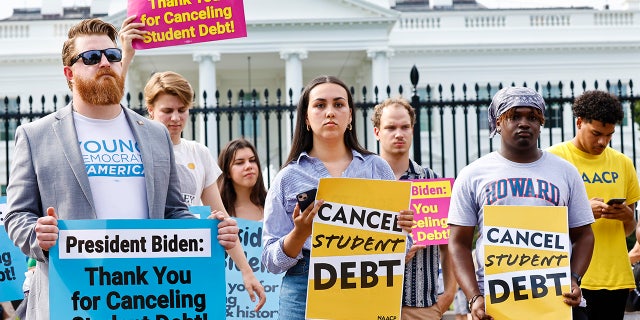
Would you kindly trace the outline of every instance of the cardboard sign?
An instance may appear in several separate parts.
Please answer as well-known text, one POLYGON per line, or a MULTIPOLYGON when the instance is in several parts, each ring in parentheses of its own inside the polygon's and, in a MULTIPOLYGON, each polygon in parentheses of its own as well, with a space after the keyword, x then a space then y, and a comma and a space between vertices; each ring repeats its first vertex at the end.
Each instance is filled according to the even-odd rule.
POLYGON ((307 296, 306 319, 400 319, 404 272, 404 261, 407 245, 407 235, 396 223, 400 211, 409 209, 411 183, 407 181, 398 181, 340 178, 321 178, 316 198, 325 200, 314 219, 307 296))
POLYGON ((135 49, 144 49, 173 46, 243 37, 247 36, 243 0, 128 0, 127 16, 136 15, 134 22, 143 22, 145 26, 142 30, 148 31, 143 41, 134 40, 132 44, 135 49))
POLYGON ((155 320, 191 319, 195 320, 214 319, 225 319, 225 299, 224 251, 217 241, 217 219, 175 219, 171 220, 59 220, 59 241, 50 251, 50 303, 51 319, 107 319, 111 320, 126 319, 155 320))
MULTIPOLYGON (((259 298, 256 294, 256 302, 251 301, 245 287, 241 271, 231 257, 225 253, 225 273, 227 282, 226 293, 226 319, 253 319, 257 318, 272 319, 277 319, 278 317, 280 287, 284 273, 280 274, 275 274, 268 272, 261 262, 262 248, 262 229, 263 225, 262 221, 254 221, 238 218, 234 218, 238 225, 239 231, 238 236, 246 256, 247 261, 255 276, 263 285, 267 299, 265 305, 258 311, 253 310, 259 298)), ((207 218, 211 210, 209 206, 190 206, 189 209, 193 214, 203 219, 207 218)))
POLYGON ((496 319, 572 319, 572 308, 564 303, 562 293, 570 290, 571 281, 570 272, 570 254, 571 244, 568 232, 568 218, 567 207, 561 206, 484 206, 484 223, 483 232, 485 276, 484 280, 486 311, 496 319))
POLYGON ((241 273, 237 266, 229 256, 226 257, 225 270, 226 270, 227 286, 226 319, 278 319, 280 287, 284 273, 279 274, 275 274, 268 272, 261 262, 262 249, 262 231, 263 223, 260 221, 253 221, 239 218, 235 218, 238 224, 240 241, 247 257, 247 260, 254 274, 264 287, 267 298, 264 306, 258 311, 254 311, 258 296, 255 303, 251 301, 245 288, 241 273))
POLYGON ((24 295, 22 287, 25 280, 25 273, 27 270, 27 257, 14 244, 10 239, 4 227, 4 218, 7 208, 5 195, 0 198, 0 301, 10 301, 23 299, 24 295))
POLYGON ((417 222, 412 231, 412 236, 415 244, 422 245, 432 245, 447 244, 449 239, 450 230, 447 222, 452 188, 454 182, 454 178, 440 178, 438 179, 421 179, 411 180, 412 184, 411 191, 411 209, 414 213, 414 220, 417 222))

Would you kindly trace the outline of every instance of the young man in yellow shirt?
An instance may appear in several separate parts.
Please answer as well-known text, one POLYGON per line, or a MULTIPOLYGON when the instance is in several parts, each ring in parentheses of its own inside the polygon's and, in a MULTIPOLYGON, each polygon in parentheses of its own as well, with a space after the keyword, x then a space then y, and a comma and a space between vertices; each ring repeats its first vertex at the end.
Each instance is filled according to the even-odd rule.
POLYGON ((626 156, 608 146, 617 124, 621 122, 624 116, 621 104, 615 96, 603 91, 587 91, 576 99, 573 105, 573 112, 576 119, 577 132, 573 139, 550 147, 548 151, 562 157, 576 166, 583 179, 594 217, 596 221, 592 226, 595 239, 593 255, 588 269, 583 277, 581 286, 587 303, 586 309, 589 319, 623 319, 626 300, 630 289, 635 288, 633 275, 630 268, 626 239, 636 228, 636 222, 634 216, 635 204, 640 198, 640 191, 636 171, 631 160, 626 156), (620 203, 614 203, 608 201, 615 198, 627 199, 620 203))

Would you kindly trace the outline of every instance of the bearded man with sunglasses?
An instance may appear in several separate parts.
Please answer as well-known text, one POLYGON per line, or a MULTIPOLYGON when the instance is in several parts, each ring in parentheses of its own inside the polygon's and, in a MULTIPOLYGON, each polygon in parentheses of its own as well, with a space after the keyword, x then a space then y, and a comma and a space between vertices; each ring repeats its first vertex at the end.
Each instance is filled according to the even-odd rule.
MULTIPOLYGON (((72 94, 72 101, 65 107, 41 119, 21 126, 16 130, 15 147, 7 189, 8 209, 4 223, 11 239, 24 253, 38 261, 29 292, 26 319, 49 320, 49 306, 48 251, 58 240, 57 219, 161 219, 194 218, 181 198, 171 139, 163 124, 147 119, 120 105, 124 92, 124 77, 122 71, 122 55, 115 42, 117 32, 115 27, 98 19, 87 19, 70 28, 62 52, 63 70, 72 94)), ((220 215, 218 242, 226 249, 232 248, 237 240, 237 223, 220 215)))

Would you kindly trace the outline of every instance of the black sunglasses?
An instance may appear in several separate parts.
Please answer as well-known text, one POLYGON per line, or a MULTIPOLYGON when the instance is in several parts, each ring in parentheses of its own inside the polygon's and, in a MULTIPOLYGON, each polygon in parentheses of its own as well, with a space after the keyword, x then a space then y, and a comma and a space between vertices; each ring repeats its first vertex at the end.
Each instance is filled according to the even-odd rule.
POLYGON ((84 65, 94 65, 100 62, 102 58, 103 53, 109 62, 120 62, 122 58, 122 53, 121 49, 117 48, 107 48, 109 49, 97 50, 89 50, 81 53, 74 57, 71 61, 70 66, 77 62, 81 57, 84 65))

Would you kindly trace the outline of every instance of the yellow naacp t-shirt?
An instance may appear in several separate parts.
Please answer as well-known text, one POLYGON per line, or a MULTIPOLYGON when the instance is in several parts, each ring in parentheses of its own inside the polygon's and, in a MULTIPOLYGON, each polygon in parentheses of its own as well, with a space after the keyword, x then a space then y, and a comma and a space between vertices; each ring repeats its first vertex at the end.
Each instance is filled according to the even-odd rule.
MULTIPOLYGON (((570 140, 550 147, 548 151, 567 160, 577 167, 583 179, 589 199, 596 197, 603 198, 605 202, 612 198, 627 198, 627 204, 632 204, 640 200, 640 189, 635 169, 630 159, 625 155, 609 147, 600 155, 592 155, 579 150, 570 140)), ((634 280, 627 252, 626 237, 622 221, 602 218, 597 220, 592 226, 595 238, 593 257, 586 273, 583 278, 581 287, 592 290, 605 289, 612 290, 635 287, 634 280)))

